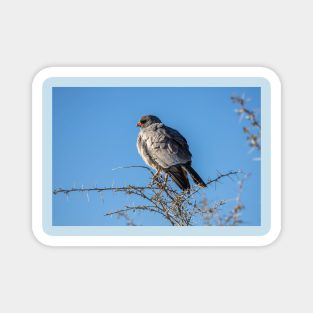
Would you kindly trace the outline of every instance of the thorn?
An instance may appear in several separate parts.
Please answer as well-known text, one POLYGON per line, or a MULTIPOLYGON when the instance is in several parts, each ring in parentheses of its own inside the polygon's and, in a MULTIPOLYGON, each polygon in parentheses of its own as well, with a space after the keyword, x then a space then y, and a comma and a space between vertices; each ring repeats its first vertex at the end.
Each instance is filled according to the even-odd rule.
POLYGON ((119 170, 117 169, 122 169, 124 167, 118 166, 120 167, 113 168, 112 171, 119 170))

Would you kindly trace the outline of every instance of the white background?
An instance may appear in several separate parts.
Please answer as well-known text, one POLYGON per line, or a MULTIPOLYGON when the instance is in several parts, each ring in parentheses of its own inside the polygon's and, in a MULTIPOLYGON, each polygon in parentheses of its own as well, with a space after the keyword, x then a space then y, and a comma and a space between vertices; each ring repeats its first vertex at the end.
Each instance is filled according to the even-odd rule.
POLYGON ((0 54, 1 106, 0 123, 1 145, 0 181, 1 201, 0 238, 1 242, 0 273, 1 299, 0 312, 193 312, 202 311, 225 312, 312 311, 311 291, 312 273, 312 228, 313 212, 311 196, 312 192, 312 140, 310 135, 312 119, 312 49, 311 43, 312 13, 309 1, 195 1, 69 1, 2 1, 0 5, 0 54), (266 66, 275 70, 281 77, 283 89, 283 225, 281 237, 271 246, 260 248, 48 248, 37 242, 31 232, 31 81, 36 72, 46 66, 141 66, 161 65, 166 66, 233 66, 266 66))

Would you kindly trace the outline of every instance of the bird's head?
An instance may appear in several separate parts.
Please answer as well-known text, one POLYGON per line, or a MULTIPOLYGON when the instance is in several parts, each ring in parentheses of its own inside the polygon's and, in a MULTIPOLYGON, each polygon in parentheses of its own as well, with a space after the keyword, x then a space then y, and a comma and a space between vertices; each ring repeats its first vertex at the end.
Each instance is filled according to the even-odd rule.
POLYGON ((161 121, 158 117, 151 115, 145 115, 143 116, 142 116, 137 124, 137 127, 144 128, 145 128, 155 123, 161 123, 161 121))

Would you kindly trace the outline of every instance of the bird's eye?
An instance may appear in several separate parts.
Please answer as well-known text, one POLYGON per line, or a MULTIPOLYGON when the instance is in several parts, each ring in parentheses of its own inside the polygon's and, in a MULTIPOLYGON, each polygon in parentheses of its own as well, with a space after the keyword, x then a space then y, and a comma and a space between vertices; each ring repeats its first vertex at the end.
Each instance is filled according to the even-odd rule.
POLYGON ((140 122, 141 124, 145 124, 147 122, 145 120, 141 120, 140 122))

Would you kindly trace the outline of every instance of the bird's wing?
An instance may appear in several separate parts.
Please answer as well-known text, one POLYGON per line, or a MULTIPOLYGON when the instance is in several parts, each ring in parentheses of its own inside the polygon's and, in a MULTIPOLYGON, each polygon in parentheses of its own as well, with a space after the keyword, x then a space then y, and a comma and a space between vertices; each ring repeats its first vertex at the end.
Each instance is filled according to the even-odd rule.
POLYGON ((192 155, 189 150, 189 146, 186 139, 176 130, 172 128, 166 126, 164 127, 166 131, 169 134, 173 140, 177 142, 177 144, 181 146, 184 149, 189 152, 190 156, 192 156, 192 155))
POLYGON ((149 155, 159 166, 165 169, 178 164, 184 164, 191 161, 191 154, 189 150, 188 144, 185 138, 177 131, 162 124, 158 124, 145 133, 144 140, 146 144, 146 148, 149 155))

